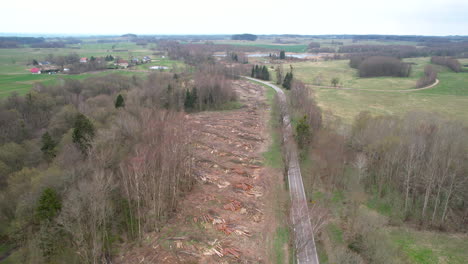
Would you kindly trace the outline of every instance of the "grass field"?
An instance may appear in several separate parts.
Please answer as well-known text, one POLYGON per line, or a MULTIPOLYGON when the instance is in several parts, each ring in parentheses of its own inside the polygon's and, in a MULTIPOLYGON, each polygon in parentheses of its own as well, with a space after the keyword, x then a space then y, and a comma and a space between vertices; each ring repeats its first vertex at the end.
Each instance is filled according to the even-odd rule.
MULTIPOLYGON (((439 113, 450 118, 461 120, 468 124, 468 116, 466 112, 468 108, 468 72, 454 73, 444 67, 436 66, 439 71, 438 78, 441 83, 432 89, 410 92, 397 92, 400 90, 413 89, 417 80, 423 73, 424 66, 429 63, 429 58, 413 58, 404 61, 416 63, 409 78, 388 77, 370 78, 358 78, 356 70, 349 67, 347 60, 314 62, 302 62, 293 64, 295 76, 308 84, 317 84, 316 77, 322 76, 322 85, 331 85, 330 80, 335 77, 340 78, 340 86, 359 89, 382 90, 391 90, 395 92, 347 90, 339 90, 314 87, 319 105, 325 110, 329 110, 341 118, 347 123, 351 123, 353 119, 359 112, 367 110, 374 114, 403 114, 409 111, 416 111, 421 110, 439 113)), ((461 60, 462 64, 468 63, 467 61, 461 60)))
POLYGON ((424 264, 463 264, 468 262, 468 237, 465 235, 449 234, 425 231, 418 231, 410 228, 398 227, 389 227, 386 231, 392 242, 396 244, 409 259, 411 263, 424 264))

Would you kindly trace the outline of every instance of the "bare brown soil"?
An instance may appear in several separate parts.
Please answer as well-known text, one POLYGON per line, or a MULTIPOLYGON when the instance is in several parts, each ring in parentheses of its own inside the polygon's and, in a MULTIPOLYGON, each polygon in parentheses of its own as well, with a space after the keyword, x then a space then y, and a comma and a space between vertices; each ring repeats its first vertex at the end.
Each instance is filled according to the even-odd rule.
POLYGON ((117 258, 117 263, 270 263, 268 251, 270 241, 276 229, 275 219, 273 209, 274 186, 281 178, 279 171, 264 167, 262 155, 269 143, 267 122, 269 118, 268 108, 266 101, 264 87, 244 80, 234 81, 234 86, 244 107, 236 110, 204 112, 188 115, 187 120, 194 127, 193 138, 195 172, 198 182, 190 193, 184 197, 175 215, 161 231, 148 234, 141 246, 135 246, 131 249, 124 250, 125 254, 117 258))

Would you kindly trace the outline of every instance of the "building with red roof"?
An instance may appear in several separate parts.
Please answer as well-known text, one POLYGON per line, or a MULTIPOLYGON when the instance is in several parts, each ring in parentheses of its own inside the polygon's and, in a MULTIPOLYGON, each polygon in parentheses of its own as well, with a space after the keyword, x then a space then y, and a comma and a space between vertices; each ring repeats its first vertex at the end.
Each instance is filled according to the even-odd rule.
POLYGON ((32 74, 40 74, 41 72, 42 71, 38 68, 31 68, 30 71, 32 74))

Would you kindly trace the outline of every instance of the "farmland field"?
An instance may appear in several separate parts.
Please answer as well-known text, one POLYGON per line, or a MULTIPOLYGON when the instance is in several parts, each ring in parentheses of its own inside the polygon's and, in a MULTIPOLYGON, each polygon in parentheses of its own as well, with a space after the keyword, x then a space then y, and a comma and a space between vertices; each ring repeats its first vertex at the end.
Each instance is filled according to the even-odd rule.
MULTIPOLYGON (((468 122, 466 112, 468 104, 468 72, 455 73, 442 66, 436 66, 440 83, 432 89, 410 92, 400 92, 399 90, 413 89, 417 80, 423 73, 424 66, 429 63, 429 58, 413 58, 404 60, 415 63, 410 77, 406 78, 390 77, 368 78, 359 78, 356 70, 348 67, 348 60, 293 63, 294 71, 297 78, 311 85, 317 84, 329 86, 332 78, 337 77, 341 80, 339 86, 360 89, 367 89, 376 91, 350 90, 341 90, 315 87, 311 88, 315 91, 319 105, 325 110, 329 110, 343 119, 346 123, 350 123, 357 114, 362 111, 369 111, 374 114, 404 114, 405 112, 422 110, 432 112, 437 112, 445 116, 468 122), (393 90, 388 92, 378 90, 393 90)), ((461 60, 463 65, 467 61, 461 60)))
POLYGON ((165 66, 170 68, 174 67, 184 67, 184 63, 157 56, 152 56, 152 51, 149 49, 155 46, 150 44, 146 47, 142 47, 132 42, 106 43, 90 43, 85 41, 80 45, 70 45, 65 48, 40 48, 30 48, 0 49, 0 98, 5 97, 14 92, 21 94, 25 94, 33 87, 34 83, 41 82, 49 83, 61 78, 83 79, 92 76, 97 76, 111 73, 137 75, 145 74, 141 71, 149 71, 149 66, 165 66), (55 75, 41 74, 31 74, 28 70, 34 66, 30 65, 33 59, 39 61, 44 60, 49 54, 53 54, 54 56, 71 54, 69 53, 77 53, 81 57, 101 57, 111 54, 115 57, 119 57, 127 59, 134 55, 136 57, 149 56, 154 59, 151 63, 139 65, 127 70, 107 70, 98 72, 84 73, 77 75, 53 74, 55 75))

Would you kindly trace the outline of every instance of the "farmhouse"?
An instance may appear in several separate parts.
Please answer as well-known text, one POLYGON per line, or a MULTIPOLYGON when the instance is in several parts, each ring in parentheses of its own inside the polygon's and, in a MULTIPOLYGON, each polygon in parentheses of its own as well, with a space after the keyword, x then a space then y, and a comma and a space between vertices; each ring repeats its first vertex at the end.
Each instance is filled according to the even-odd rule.
POLYGON ((143 63, 147 63, 151 62, 151 58, 147 56, 144 56, 142 60, 143 63))
POLYGON ((84 57, 82 58, 80 58, 80 63, 87 63, 88 62, 88 58, 84 57))
POLYGON ((31 68, 30 71, 32 74, 41 74, 41 70, 38 68, 31 68))
POLYGON ((115 63, 115 65, 123 68, 127 68, 129 65, 128 61, 120 59, 115 63))

